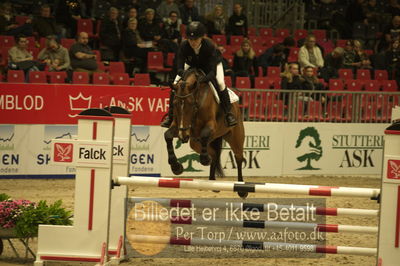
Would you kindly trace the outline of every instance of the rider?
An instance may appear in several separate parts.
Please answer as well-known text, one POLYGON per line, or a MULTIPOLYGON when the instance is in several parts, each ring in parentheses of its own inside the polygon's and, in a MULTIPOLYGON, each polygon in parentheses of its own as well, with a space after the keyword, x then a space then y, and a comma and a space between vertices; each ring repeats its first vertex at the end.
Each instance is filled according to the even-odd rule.
MULTIPOLYGON (((228 91, 224 79, 224 73, 221 59, 221 55, 215 44, 210 39, 205 38, 206 30, 204 25, 199 22, 192 22, 187 26, 186 35, 188 40, 183 41, 180 46, 177 55, 177 75, 174 81, 174 85, 182 78, 183 72, 189 68, 197 68, 202 70, 206 75, 199 80, 199 82, 207 82, 212 81, 214 85, 219 92, 222 107, 225 113, 225 119, 228 126, 233 126, 237 124, 235 117, 231 112, 231 104, 228 91)), ((160 126, 169 128, 173 120, 173 105, 174 93, 171 91, 170 100, 170 106, 167 117, 165 119, 160 126)))

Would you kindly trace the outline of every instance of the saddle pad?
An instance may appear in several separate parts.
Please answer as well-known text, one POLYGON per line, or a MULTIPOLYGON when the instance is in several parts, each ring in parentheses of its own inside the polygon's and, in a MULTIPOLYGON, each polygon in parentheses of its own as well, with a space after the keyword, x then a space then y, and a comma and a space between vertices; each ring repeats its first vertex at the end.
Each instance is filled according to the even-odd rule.
MULTIPOLYGON (((239 101, 239 98, 231 89, 227 88, 228 90, 229 95, 230 99, 230 102, 233 103, 239 101)), ((218 104, 220 103, 220 99, 218 94, 217 91, 212 83, 213 82, 209 82, 209 85, 212 89, 215 99, 218 104)))

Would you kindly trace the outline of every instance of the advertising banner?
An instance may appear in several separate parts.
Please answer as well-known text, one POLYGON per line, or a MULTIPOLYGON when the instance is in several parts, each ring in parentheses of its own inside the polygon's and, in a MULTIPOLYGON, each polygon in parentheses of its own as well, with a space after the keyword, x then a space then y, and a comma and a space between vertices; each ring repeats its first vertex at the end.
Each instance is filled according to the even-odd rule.
POLYGON ((285 138, 283 150, 286 152, 283 159, 283 175, 380 175, 382 165, 384 129, 389 125, 385 124, 342 124, 320 123, 289 123, 285 125, 285 138))
POLYGON ((84 85, 60 84, 38 85, 40 84, 20 84, 0 83, 0 124, 76 124, 76 116, 82 111, 89 108, 103 108, 107 106, 119 106, 128 110, 133 114, 132 119, 133 124, 140 125, 154 125, 159 124, 162 117, 168 110, 169 102, 169 90, 164 90, 159 87, 148 87, 84 85))

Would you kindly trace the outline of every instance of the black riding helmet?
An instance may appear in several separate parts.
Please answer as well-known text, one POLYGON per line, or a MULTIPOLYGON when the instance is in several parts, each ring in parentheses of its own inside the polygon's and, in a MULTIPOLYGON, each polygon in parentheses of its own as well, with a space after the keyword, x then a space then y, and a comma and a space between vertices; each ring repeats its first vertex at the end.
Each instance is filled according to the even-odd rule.
POLYGON ((186 33, 187 38, 192 39, 196 39, 202 37, 206 34, 206 29, 204 25, 202 23, 195 21, 196 22, 192 22, 187 26, 186 33))

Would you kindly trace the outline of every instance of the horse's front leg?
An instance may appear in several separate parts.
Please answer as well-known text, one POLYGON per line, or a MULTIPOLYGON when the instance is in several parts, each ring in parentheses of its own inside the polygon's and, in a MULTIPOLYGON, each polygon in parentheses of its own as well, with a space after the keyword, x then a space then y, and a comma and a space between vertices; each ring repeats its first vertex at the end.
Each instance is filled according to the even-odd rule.
POLYGON ((210 164, 211 162, 211 158, 208 153, 208 145, 211 139, 213 133, 210 127, 208 126, 207 126, 203 128, 200 134, 200 142, 201 146, 200 159, 200 163, 205 166, 211 165, 210 164))
POLYGON ((179 163, 175 154, 173 144, 173 139, 175 135, 176 137, 176 127, 171 127, 164 133, 164 137, 167 145, 168 159, 168 163, 170 164, 171 170, 175 175, 181 175, 183 171, 183 167, 181 163, 179 163))

